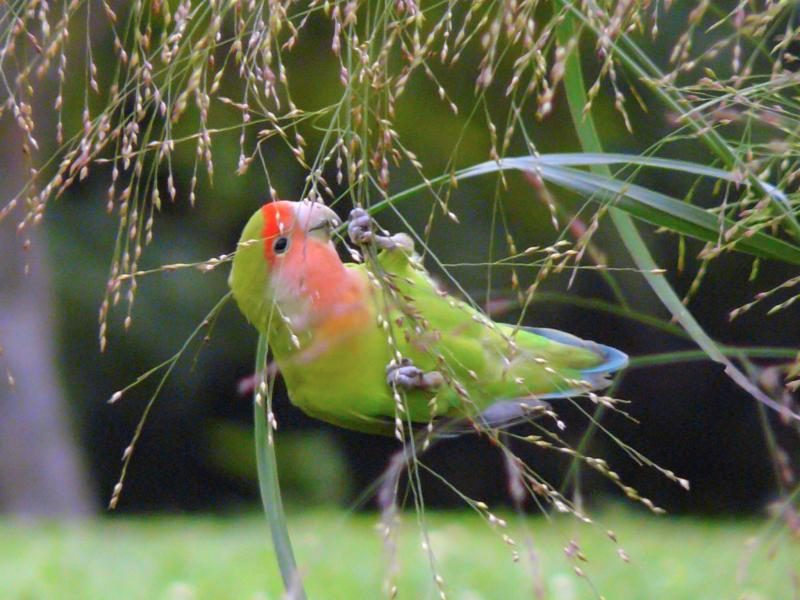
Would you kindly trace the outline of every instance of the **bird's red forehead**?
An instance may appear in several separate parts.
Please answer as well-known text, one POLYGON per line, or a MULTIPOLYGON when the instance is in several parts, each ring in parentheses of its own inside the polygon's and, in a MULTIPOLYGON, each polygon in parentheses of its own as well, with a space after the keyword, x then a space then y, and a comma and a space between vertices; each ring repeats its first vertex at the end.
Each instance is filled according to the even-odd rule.
POLYGON ((264 227, 262 233, 263 238, 267 240, 273 239, 281 235, 287 235, 294 224, 295 214, 291 203, 284 201, 266 203, 262 208, 262 212, 264 223, 264 227))
POLYGON ((274 243, 277 238, 290 235, 295 222, 295 211, 291 202, 283 201, 278 201, 265 204, 262 208, 262 213, 264 224, 262 232, 262 237, 264 241, 264 255, 266 259, 270 264, 274 264, 276 257, 274 249, 274 243))

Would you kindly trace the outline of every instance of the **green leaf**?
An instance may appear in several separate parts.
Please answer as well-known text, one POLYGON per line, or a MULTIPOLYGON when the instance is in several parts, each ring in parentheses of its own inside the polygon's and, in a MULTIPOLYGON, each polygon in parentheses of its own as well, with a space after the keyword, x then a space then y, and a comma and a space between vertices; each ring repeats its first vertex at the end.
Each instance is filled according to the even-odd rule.
MULTIPOLYGON (((768 396, 725 356, 720 347, 705 331, 681 301, 666 279, 653 273, 656 264, 629 215, 618 209, 612 207, 609 212, 613 222, 631 257, 641 270, 644 277, 663 304, 709 358, 723 366, 727 375, 738 385, 761 403, 777 411, 785 410, 778 402, 768 396)), ((570 112, 583 149, 592 153, 602 153, 602 146, 590 111, 583 114, 587 101, 579 54, 579 44, 575 44, 572 51, 565 61, 565 84, 570 112)), ((568 16, 562 22, 558 30, 558 37, 564 44, 576 35, 572 16, 568 16)), ((611 172, 607 165, 597 165, 593 167, 595 175, 611 179, 611 172)), ((776 202, 783 210, 787 210, 785 203, 776 202)), ((793 418, 800 420, 800 414, 791 413, 793 418)), ((762 183, 759 179, 755 183, 764 190, 762 183)))
MULTIPOLYGON (((498 161, 490 161, 456 172, 456 179, 463 179, 505 170, 517 170, 536 174, 546 181, 575 192, 586 195, 589 199, 603 203, 612 202, 614 206, 639 219, 660 227, 707 242, 716 243, 721 241, 721 232, 735 226, 734 221, 711 213, 697 206, 639 185, 610 176, 576 169, 570 166, 619 164, 620 163, 645 165, 712 177, 735 182, 735 174, 690 162, 615 154, 592 153, 582 154, 573 153, 504 158, 498 161)), ((732 248, 762 258, 800 264, 800 247, 763 232, 757 231, 746 237, 742 236, 733 242, 732 248)), ((771 193, 785 201, 785 195, 770 185, 771 193)))
MULTIPOLYGON (((254 393, 254 434, 257 470, 262 503, 271 531, 273 545, 287 596, 299 600, 305 600, 306 596, 296 564, 283 505, 278 476, 274 444, 265 415, 266 407, 263 402, 271 402, 270 398, 264 398, 261 385, 256 385, 254 393)), ((266 382, 266 371, 268 344, 266 336, 261 334, 258 341, 256 363, 256 372, 261 382, 266 382)))

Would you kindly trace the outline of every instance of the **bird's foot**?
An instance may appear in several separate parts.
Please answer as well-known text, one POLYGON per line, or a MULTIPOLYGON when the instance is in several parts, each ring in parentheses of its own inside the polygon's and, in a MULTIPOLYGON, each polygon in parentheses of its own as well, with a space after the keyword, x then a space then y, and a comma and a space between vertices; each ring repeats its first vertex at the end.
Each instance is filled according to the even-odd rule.
POLYGON ((357 207, 351 211, 348 220, 348 234, 352 243, 358 246, 373 245, 381 249, 387 249, 389 250, 400 249, 413 251, 413 241, 406 235, 401 233, 391 236, 375 232, 377 228, 374 221, 367 211, 362 208, 357 207))
POLYGON ((435 389, 444 384, 444 378, 440 372, 436 371, 425 372, 415 366, 410 359, 404 358, 399 363, 394 360, 387 365, 386 372, 387 382, 389 385, 407 390, 430 390, 435 389))
POLYGON ((352 243, 356 245, 365 245, 373 242, 375 238, 375 234, 373 230, 374 224, 373 220, 366 210, 357 207, 350 212, 348 220, 348 234, 352 243))

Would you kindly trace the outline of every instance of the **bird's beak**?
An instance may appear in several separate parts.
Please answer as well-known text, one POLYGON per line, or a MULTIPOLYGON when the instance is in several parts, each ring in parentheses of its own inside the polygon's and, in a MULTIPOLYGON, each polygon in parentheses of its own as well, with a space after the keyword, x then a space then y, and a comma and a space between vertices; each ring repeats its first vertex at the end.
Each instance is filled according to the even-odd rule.
POLYGON ((300 201, 295 204, 295 210, 296 222, 303 231, 310 232, 322 232, 329 240, 331 231, 341 224, 341 221, 336 213, 331 209, 320 202, 300 201))

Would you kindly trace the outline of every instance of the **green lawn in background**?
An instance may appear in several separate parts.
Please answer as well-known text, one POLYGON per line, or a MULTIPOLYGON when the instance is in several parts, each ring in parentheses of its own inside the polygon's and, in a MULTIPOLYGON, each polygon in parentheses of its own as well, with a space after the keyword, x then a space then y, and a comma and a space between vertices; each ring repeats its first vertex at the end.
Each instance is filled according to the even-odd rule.
MULTIPOLYGON (((45 523, 26 524, 0 521, 0 599, 255 599, 282 598, 265 522, 259 514, 220 517, 198 516, 111 517, 81 524, 45 523)), ((535 548, 546 598, 569 600, 596 597, 592 585, 607 599, 749 599, 796 599, 800 561, 800 540, 778 535, 762 520, 658 517, 617 507, 597 513, 597 525, 588 526, 563 516, 550 520, 540 516, 526 518, 523 526, 535 548), (592 582, 577 577, 563 550, 574 538, 589 561, 579 563, 592 582), (610 527, 620 543, 616 546, 605 533, 610 527), (620 547, 631 557, 628 564, 617 555, 620 547)), ((384 545, 376 528, 379 514, 347 514, 328 509, 290 515, 290 524, 310 600, 380 598, 386 567, 384 545)), ((516 564, 512 559, 512 548, 501 540, 502 530, 493 529, 472 512, 426 512, 427 529, 450 598, 467 600, 532 598, 531 568, 525 556, 523 528, 515 515, 504 515, 523 558, 516 564)), ((437 598, 414 514, 404 513, 400 539, 399 599, 437 598)))

